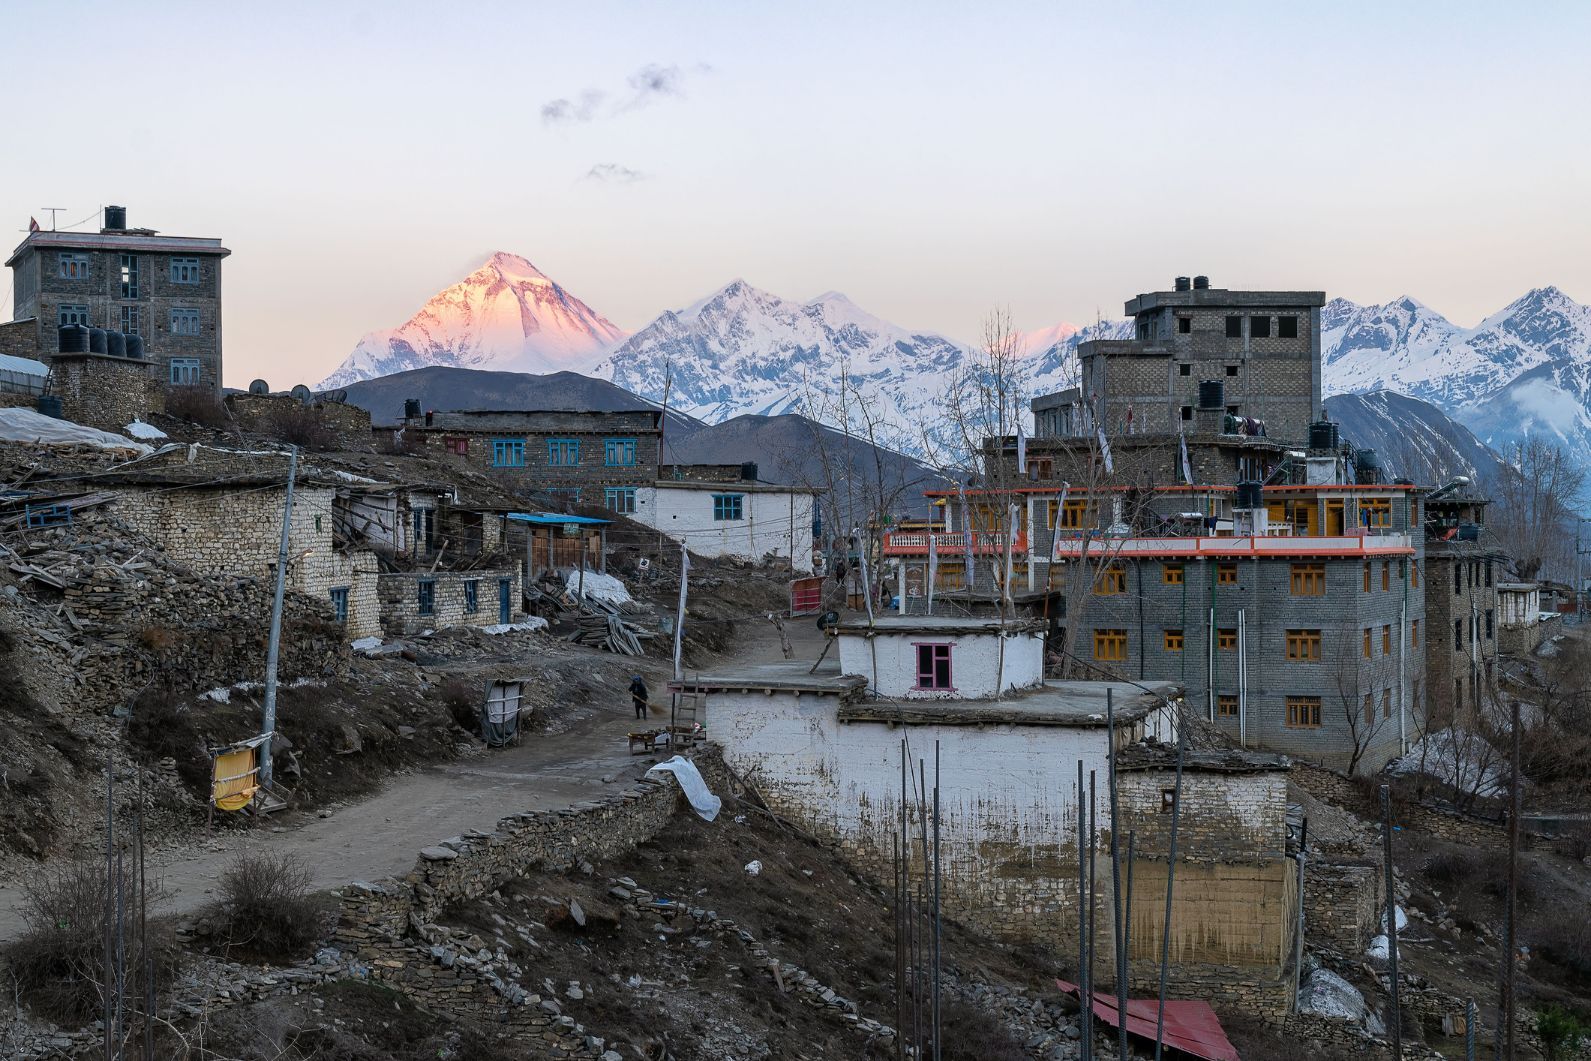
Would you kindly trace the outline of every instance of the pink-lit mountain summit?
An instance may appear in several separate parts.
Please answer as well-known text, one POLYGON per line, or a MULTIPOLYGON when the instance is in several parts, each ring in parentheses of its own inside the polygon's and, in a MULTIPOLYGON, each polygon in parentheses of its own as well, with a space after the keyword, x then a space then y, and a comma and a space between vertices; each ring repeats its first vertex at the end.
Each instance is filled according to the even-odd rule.
POLYGON ((455 367, 537 372, 586 369, 607 350, 624 339, 626 333, 541 272, 523 257, 499 251, 463 280, 434 295, 412 318, 397 328, 365 334, 352 354, 321 384, 322 388, 345 386, 360 380, 435 365, 455 367))

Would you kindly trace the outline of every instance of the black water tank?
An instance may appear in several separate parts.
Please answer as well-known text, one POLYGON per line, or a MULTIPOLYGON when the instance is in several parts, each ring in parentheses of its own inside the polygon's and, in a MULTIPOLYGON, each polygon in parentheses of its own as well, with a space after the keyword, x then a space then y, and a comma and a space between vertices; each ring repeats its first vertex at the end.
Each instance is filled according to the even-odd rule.
POLYGON ((89 329, 81 325, 68 325, 58 328, 58 350, 63 353, 83 353, 88 351, 90 336, 89 329))
POLYGON ((1193 290, 1207 290, 1209 287, 1209 280, 1208 276, 1201 275, 1193 277, 1193 290))
POLYGON ((758 464, 755 462, 745 462, 741 464, 741 471, 740 476, 742 481, 754 482, 758 480, 758 464))
POLYGON ((104 208, 104 229, 108 231, 115 230, 125 230, 127 226, 126 219, 126 210, 124 206, 111 205, 104 208))
POLYGON ((422 407, 420 399, 405 399, 404 406, 404 419, 416 419, 420 417, 422 412, 422 407))
POLYGON ((126 357, 126 338, 123 332, 115 331, 107 331, 105 338, 106 347, 105 351, 108 355, 118 357, 126 357))
POLYGON ((64 412, 61 398, 56 395, 41 395, 36 399, 37 411, 42 415, 58 419, 64 419, 64 412))
POLYGON ((144 341, 141 335, 125 334, 125 356, 130 359, 144 359, 144 341))
POLYGON ((1218 380, 1200 380, 1198 392, 1199 396, 1199 409, 1221 409, 1225 407, 1224 394, 1224 381, 1218 380))
POLYGON ((1309 428, 1309 448, 1313 450, 1335 450, 1339 444, 1339 427, 1335 422, 1324 420, 1312 423, 1309 428))
POLYGON ((1262 483, 1258 481, 1242 481, 1237 484, 1235 509, 1256 509, 1262 507, 1262 483))
POLYGON ((89 339, 88 350, 92 353, 105 354, 107 350, 107 332, 103 329, 92 327, 89 331, 89 339))
POLYGON ((1176 292, 1186 292, 1190 290, 1190 278, 1186 276, 1177 276, 1174 281, 1174 287, 1176 292))

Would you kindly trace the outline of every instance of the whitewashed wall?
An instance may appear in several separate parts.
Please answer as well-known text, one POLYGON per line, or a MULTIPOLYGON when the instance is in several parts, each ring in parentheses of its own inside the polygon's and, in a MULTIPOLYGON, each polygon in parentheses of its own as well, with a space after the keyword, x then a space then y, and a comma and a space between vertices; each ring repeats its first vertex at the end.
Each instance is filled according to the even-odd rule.
MULTIPOLYGON (((1088 770, 1097 772, 1098 796, 1094 812, 1099 828, 1109 828, 1106 735, 1104 727, 887 725, 883 723, 839 723, 837 697, 828 693, 717 692, 708 699, 709 729, 723 745, 726 760, 742 775, 754 770, 757 788, 771 806, 820 837, 841 844, 848 856, 883 880, 891 878, 892 836, 899 831, 902 736, 908 736, 912 771, 924 759, 932 788, 936 741, 939 745, 943 885, 947 908, 1018 935, 1064 930, 1068 916, 1075 916, 1077 816, 1076 769, 1082 759, 1086 789, 1088 770)), ((1124 744, 1136 734, 1124 728, 1117 737, 1124 744)), ((914 804, 908 828, 919 828, 914 804)))
POLYGON ((734 483, 724 483, 721 489, 695 489, 664 484, 638 487, 634 519, 688 545, 691 551, 703 556, 734 556, 756 561, 771 554, 792 559, 794 570, 805 573, 812 571, 812 534, 813 494, 798 492, 738 491, 734 483), (714 494, 738 494, 743 497, 742 520, 714 520, 714 494))
POLYGON ((839 636, 841 673, 862 675, 879 695, 899 699, 980 699, 1041 684, 1043 640, 1038 633, 1024 632, 1005 638, 1003 663, 1001 657, 1001 638, 994 634, 941 633, 930 630, 875 634, 872 638, 844 633, 839 636), (921 644, 951 644, 953 690, 917 689, 917 646, 921 644))

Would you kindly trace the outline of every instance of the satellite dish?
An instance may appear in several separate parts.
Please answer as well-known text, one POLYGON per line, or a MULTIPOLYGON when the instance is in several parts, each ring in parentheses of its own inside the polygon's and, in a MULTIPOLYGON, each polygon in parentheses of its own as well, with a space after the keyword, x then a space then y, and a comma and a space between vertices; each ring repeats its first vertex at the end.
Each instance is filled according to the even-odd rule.
POLYGON ((346 403, 349 392, 345 389, 339 389, 330 396, 330 400, 341 403, 346 403))
POLYGON ((821 631, 838 624, 840 617, 837 611, 830 610, 824 613, 818 617, 816 625, 821 631))
POLYGON ((312 392, 304 384, 294 385, 290 392, 291 396, 296 399, 305 404, 309 404, 313 398, 312 392))
POLYGON ((255 379, 249 385, 248 392, 253 395, 269 395, 269 386, 266 380, 260 379, 255 379))

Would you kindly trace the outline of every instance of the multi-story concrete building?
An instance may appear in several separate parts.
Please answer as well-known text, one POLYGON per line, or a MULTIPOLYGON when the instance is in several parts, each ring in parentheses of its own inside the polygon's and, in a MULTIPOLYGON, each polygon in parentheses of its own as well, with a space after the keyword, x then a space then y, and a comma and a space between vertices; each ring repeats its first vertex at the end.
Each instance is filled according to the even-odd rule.
POLYGON ((638 489, 657 482, 662 435, 662 413, 655 411, 492 411, 421 412, 419 401, 409 400, 399 428, 405 438, 419 438, 429 451, 455 457, 501 478, 514 492, 561 502, 605 507, 621 514, 635 514, 638 489))
POLYGON ((1320 311, 1326 297, 1319 291, 1234 291, 1210 288, 1206 277, 1178 277, 1173 290, 1141 294, 1125 303, 1125 313, 1134 320, 1134 339, 1088 341, 1079 345, 1080 385, 1033 401, 1038 436, 1084 436, 1102 426, 1108 434, 1206 432, 1219 428, 1228 416, 1243 418, 1241 434, 1259 433, 1286 442, 1301 442, 1321 408, 1320 311))
POLYGON ((1179 278, 1174 291, 1141 295, 1126 305, 1135 322, 1135 339, 1080 346, 1082 386, 1032 402, 1038 429, 1018 467, 1016 439, 991 440, 984 448, 984 481, 975 488, 931 494, 944 514, 943 532, 886 534, 883 548, 907 611, 926 611, 929 581, 948 606, 988 610, 993 602, 1051 619, 1050 660, 1075 672, 1179 683, 1200 713, 1244 742, 1339 767, 1376 770, 1423 732, 1428 688, 1426 599, 1420 489, 1409 483, 1384 483, 1373 454, 1343 443, 1335 425, 1319 420, 1321 292, 1231 292, 1179 278))
POLYGON ((13 271, 13 317, 17 322, 31 321, 35 358, 46 362, 59 352, 58 329, 68 324, 142 337, 144 357, 153 361, 158 378, 168 385, 220 387, 223 373, 221 265, 230 252, 219 239, 169 236, 151 229, 127 228, 125 207, 106 207, 100 232, 31 231, 5 263, 13 271))

